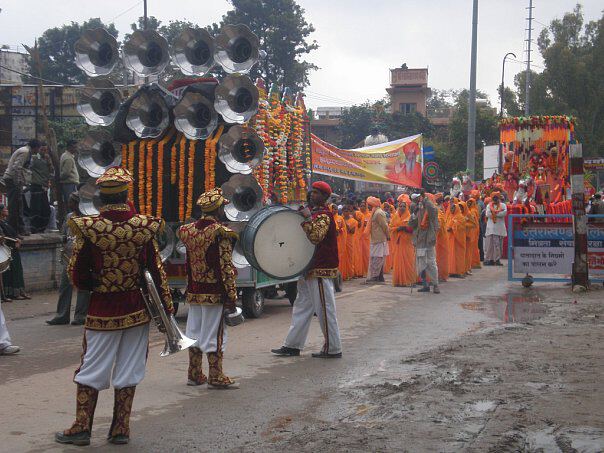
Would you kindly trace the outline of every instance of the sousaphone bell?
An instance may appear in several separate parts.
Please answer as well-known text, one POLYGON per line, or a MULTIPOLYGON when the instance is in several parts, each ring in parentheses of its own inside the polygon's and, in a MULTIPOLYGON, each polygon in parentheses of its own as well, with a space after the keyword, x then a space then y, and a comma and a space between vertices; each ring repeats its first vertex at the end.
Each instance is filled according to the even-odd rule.
POLYGON ((155 75, 161 73, 167 65, 170 59, 167 40, 154 30, 138 30, 133 32, 123 46, 123 60, 124 66, 141 76, 155 75))
POLYGON ((243 124, 250 120, 256 113, 258 109, 258 105, 259 95, 257 87, 252 83, 251 79, 247 76, 235 74, 231 74, 223 79, 221 83, 216 88, 214 105, 215 109, 223 118, 228 123, 232 123, 243 124))
POLYGON ((215 65, 214 56, 215 47, 213 38, 205 29, 188 27, 182 31, 173 43, 171 50, 173 63, 178 66, 182 73, 188 75, 204 75, 215 65))
POLYGON ((232 221, 242 222, 247 221, 258 211, 262 208, 262 190, 260 186, 253 175, 235 174, 225 183, 221 186, 224 196, 231 201, 225 207, 225 213, 228 219, 232 221))
POLYGON ((217 126, 218 122, 218 114, 214 107, 214 100, 213 96, 214 86, 200 86, 192 85, 187 87, 178 103, 173 110, 175 127, 189 139, 192 140, 205 139, 210 136, 217 126))
POLYGON ((155 84, 144 86, 135 93, 126 115, 126 125, 140 138, 156 138, 162 135, 168 127, 170 123, 170 107, 169 102, 171 102, 170 94, 165 92, 161 87, 155 84))
POLYGON ((222 135, 219 141, 219 148, 218 157, 228 170, 232 173, 250 174, 254 168, 262 162, 265 148, 263 142, 253 129, 243 126, 236 125, 231 127, 227 133, 222 135))
POLYGON ((96 183, 96 178, 92 178, 78 190, 79 197, 80 199, 78 208, 81 213, 86 216, 98 215, 102 206, 99 189, 96 183))
POLYGON ((219 34, 215 39, 215 52, 214 59, 221 65, 225 72, 243 74, 248 73, 258 60, 260 55, 259 46, 259 38, 245 25, 240 24, 236 25, 226 25, 222 27, 219 34))
POLYGON ((79 146, 78 164, 93 178, 98 178, 109 168, 115 166, 120 166, 122 157, 120 145, 112 140, 112 137, 108 131, 102 129, 100 130, 90 130, 79 146))
POLYGON ((98 28, 84 31, 80 38, 74 43, 75 60, 76 66, 90 76, 95 77, 109 74, 114 68, 119 58, 117 39, 103 28, 98 28))
POLYGON ((88 124, 94 126, 107 126, 112 124, 117 114, 122 101, 121 94, 111 81, 103 78, 89 80, 83 89, 78 90, 78 99, 77 110, 79 114, 83 116, 88 124))

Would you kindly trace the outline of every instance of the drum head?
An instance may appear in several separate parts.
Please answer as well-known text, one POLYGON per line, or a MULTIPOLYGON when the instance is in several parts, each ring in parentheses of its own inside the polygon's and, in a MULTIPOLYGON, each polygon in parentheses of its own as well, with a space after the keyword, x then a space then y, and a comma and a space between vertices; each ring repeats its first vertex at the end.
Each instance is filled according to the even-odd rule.
POLYGON ((314 255, 315 247, 308 239, 301 226, 304 219, 298 212, 287 209, 270 214, 258 227, 254 238, 253 249, 255 260, 261 271, 274 278, 281 279, 289 279, 301 274, 307 269, 314 255))
POLYGON ((11 257, 11 251, 9 247, 5 245, 0 245, 0 263, 2 263, 6 261, 9 261, 11 257))

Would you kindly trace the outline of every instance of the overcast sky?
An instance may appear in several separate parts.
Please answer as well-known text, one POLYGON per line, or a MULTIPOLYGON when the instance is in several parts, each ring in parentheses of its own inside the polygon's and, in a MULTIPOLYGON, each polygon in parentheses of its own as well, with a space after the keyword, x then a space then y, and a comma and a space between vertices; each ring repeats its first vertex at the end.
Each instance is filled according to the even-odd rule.
MULTIPOLYGON (((306 11, 307 20, 317 28, 313 37, 321 46, 307 58, 322 69, 311 73, 311 84, 307 89, 307 106, 349 105, 384 98, 390 70, 406 62, 409 67, 429 67, 429 87, 440 89, 469 87, 472 0, 297 0, 306 11)), ((80 22, 91 17, 99 17, 106 23, 114 22, 122 36, 142 12, 142 1, 128 0, 0 0, 0 17, 1 43, 13 46, 23 43, 30 44, 46 29, 72 21, 80 22)), ((492 103, 497 104, 497 89, 501 76, 501 61, 506 52, 514 52, 520 61, 525 59, 526 23, 528 0, 479 0, 477 87, 489 94, 492 103)), ((186 19, 203 26, 218 21, 230 7, 226 0, 148 0, 150 14, 163 21, 186 19)), ((574 8, 576 0, 534 0, 534 40, 546 24, 574 8)), ((582 0, 586 21, 600 17, 604 6, 601 0, 582 0)), ((513 84, 513 75, 524 68, 520 62, 510 62, 506 69, 506 85, 513 84)), ((535 43, 535 70, 540 71, 543 64, 535 43)))

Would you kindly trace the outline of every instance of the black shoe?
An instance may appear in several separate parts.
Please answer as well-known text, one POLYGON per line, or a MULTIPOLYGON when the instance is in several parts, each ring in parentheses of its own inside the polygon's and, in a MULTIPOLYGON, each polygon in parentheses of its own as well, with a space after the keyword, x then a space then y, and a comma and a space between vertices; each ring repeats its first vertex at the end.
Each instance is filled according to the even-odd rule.
POLYGON ((341 352, 339 353, 331 354, 321 351, 323 352, 313 353, 311 354, 313 358, 342 358, 342 354, 341 352))
POLYGON ((422 288, 417 290, 417 292, 430 292, 430 287, 426 286, 422 287, 422 288))
POLYGON ((86 446, 90 444, 90 432, 85 431, 75 434, 67 435, 62 432, 55 433, 55 438, 56 442, 63 444, 72 444, 78 446, 86 446))
POLYGON ((69 321, 67 320, 63 320, 59 318, 54 318, 46 321, 46 324, 51 325, 64 325, 69 324, 69 321))
POLYGON ((433 293, 436 294, 440 294, 440 290, 438 286, 435 286, 433 289, 433 293))
POLYGON ((503 266, 503 264, 499 261, 501 260, 498 260, 494 262, 494 265, 497 266, 503 266))
POLYGON ((491 266, 493 265, 493 261, 487 260, 489 261, 484 261, 484 266, 491 266))
POLYGON ((113 444, 120 445, 128 444, 129 442, 129 436, 123 435, 117 435, 108 438, 108 441, 113 444))
POLYGON ((78 325, 83 325, 85 324, 85 320, 77 319, 75 319, 71 321, 71 325, 77 326, 78 325))
POLYGON ((282 348, 276 349, 272 349, 271 352, 276 355, 281 356, 299 356, 300 354, 300 350, 295 348, 291 348, 284 346, 280 347, 282 348))

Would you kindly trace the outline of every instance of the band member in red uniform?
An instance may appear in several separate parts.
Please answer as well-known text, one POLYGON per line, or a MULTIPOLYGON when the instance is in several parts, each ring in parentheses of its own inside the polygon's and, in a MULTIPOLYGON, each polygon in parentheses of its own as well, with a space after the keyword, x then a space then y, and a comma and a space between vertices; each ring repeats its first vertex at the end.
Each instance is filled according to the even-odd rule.
POLYGON ((67 224, 75 237, 73 253, 68 266, 68 273, 74 286, 79 289, 91 291, 91 295, 84 333, 82 362, 73 379, 77 385, 76 418, 71 428, 56 434, 56 442, 79 445, 89 445, 94 414, 99 391, 113 386, 115 390, 113 418, 108 437, 109 443, 124 444, 129 442, 129 420, 136 387, 144 377, 146 364, 150 316, 144 303, 140 290, 142 274, 145 269, 150 271, 168 313, 173 311, 171 296, 161 261, 156 235, 164 225, 161 219, 136 214, 127 202, 128 186, 133 181, 127 169, 112 166, 97 181, 103 206, 99 215, 92 216, 72 217, 67 224))
POLYGON ((322 350, 311 355, 318 358, 341 358, 342 354, 340 337, 336 314, 334 284, 333 279, 337 277, 338 263, 338 255, 336 227, 332 214, 325 204, 331 193, 331 188, 327 183, 320 181, 312 184, 311 199, 312 212, 307 207, 300 212, 307 218, 301 225, 308 238, 317 248, 309 271, 298 280, 298 295, 294 303, 292 315, 292 322, 284 344, 281 348, 271 350, 274 354, 282 356, 298 356, 305 345, 311 321, 315 313, 317 314, 325 340, 322 350))
POLYGON ((178 236, 186 247, 187 255, 186 265, 188 278, 186 298, 189 308, 186 332, 187 336, 197 340, 197 344, 189 349, 188 385, 194 386, 208 383, 209 388, 237 388, 236 382, 223 374, 222 364, 226 338, 224 315, 225 310, 231 312, 235 311, 237 296, 235 281, 235 272, 232 260, 233 245, 237 238, 236 233, 220 223, 224 218, 224 205, 230 202, 222 196, 222 189, 216 188, 201 195, 196 203, 202 210, 202 217, 195 222, 184 225, 178 230, 178 236), (203 352, 207 355, 209 366, 209 378, 202 373, 203 352))

